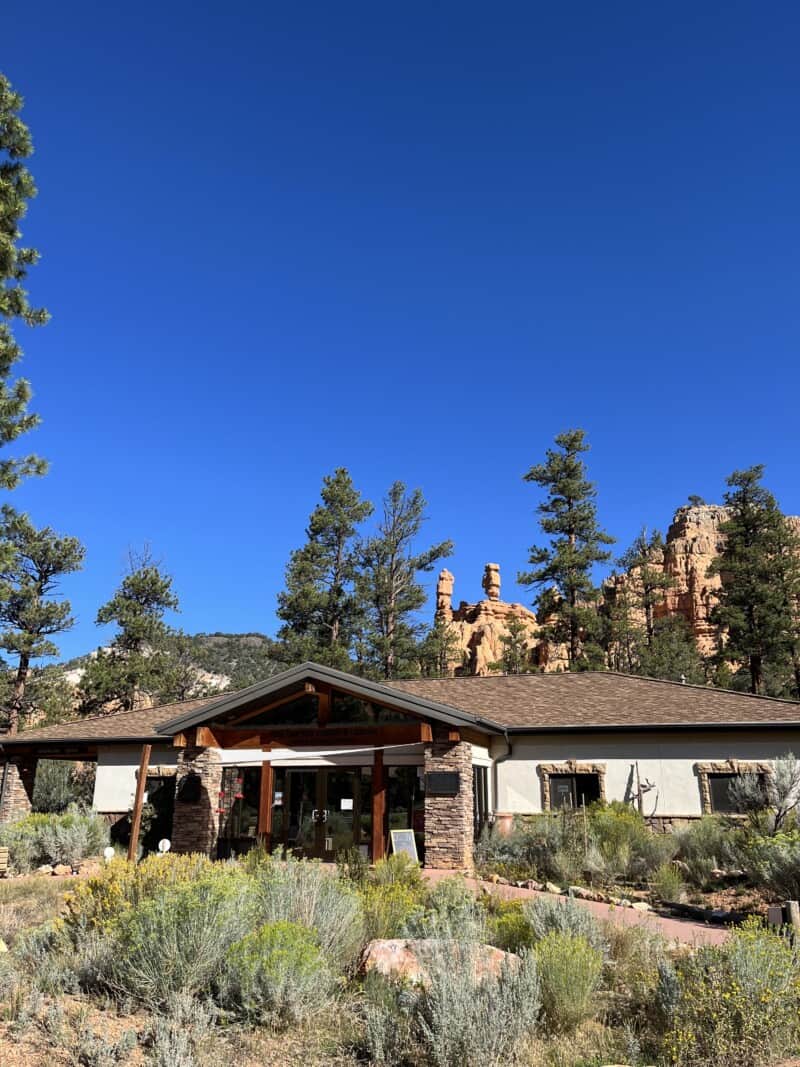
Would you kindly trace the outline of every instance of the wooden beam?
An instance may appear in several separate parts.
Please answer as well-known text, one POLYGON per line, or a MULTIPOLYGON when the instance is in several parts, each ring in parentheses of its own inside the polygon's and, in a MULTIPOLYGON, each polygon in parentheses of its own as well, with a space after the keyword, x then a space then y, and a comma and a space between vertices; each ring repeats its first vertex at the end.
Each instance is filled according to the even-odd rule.
POLYGON ((305 746, 332 747, 346 745, 381 745, 427 743, 432 742, 432 731, 429 724, 419 722, 406 724, 388 724, 384 726, 369 727, 329 726, 325 728, 286 726, 274 726, 252 727, 248 730, 231 728, 214 728, 217 746, 223 748, 252 748, 305 746))
POLYGON ((136 862, 141 823, 143 800, 146 782, 147 772, 151 754, 151 744, 144 744, 142 750, 135 795, 131 831, 127 857, 129 861, 136 862))
POLYGON ((374 754, 372 778, 372 861, 376 862, 385 856, 384 827, 386 796, 386 774, 383 757, 385 753, 379 748, 374 754))
POLYGON ((294 702, 301 699, 306 696, 317 696, 317 691, 312 689, 311 691, 296 691, 278 699, 261 704, 257 707, 245 713, 225 725, 232 726, 241 725, 246 725, 249 720, 265 712, 279 708, 284 705, 294 702))
POLYGON ((222 747, 219 742, 216 730, 206 726, 198 726, 196 729, 196 739, 195 744, 199 747, 222 747))
POLYGON ((174 747, 184 748, 188 746, 188 741, 187 736, 184 732, 180 732, 173 736, 173 740, 172 743, 174 747))
POLYGON ((259 837, 265 840, 268 847, 272 828, 274 772, 271 762, 263 762, 261 769, 261 775, 257 832, 259 837))
POLYGON ((318 720, 320 727, 325 727, 329 724, 331 705, 331 692, 329 687, 318 687, 318 720))
POLYGON ((448 741, 453 742, 460 742, 461 738, 460 730, 456 729, 450 729, 448 732, 448 741))

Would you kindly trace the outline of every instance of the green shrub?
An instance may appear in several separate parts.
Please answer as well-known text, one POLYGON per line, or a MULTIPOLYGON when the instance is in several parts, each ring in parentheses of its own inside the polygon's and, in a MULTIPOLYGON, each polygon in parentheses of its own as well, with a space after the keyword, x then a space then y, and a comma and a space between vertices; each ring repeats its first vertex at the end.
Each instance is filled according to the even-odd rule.
POLYGON ((332 987, 332 979, 312 931, 289 921, 265 925, 233 945, 226 956, 223 984, 223 998, 225 1005, 247 1021, 277 1029, 297 1024, 325 1004, 332 987))
POLYGON ((659 988, 661 965, 667 961, 667 946, 662 936, 641 925, 626 926, 608 921, 604 926, 608 954, 606 959, 604 983, 610 997, 610 1012, 612 1020, 624 1026, 646 1023, 659 988))
POLYGON ((677 853, 676 857, 681 863, 690 884, 701 889, 706 887, 710 879, 712 870, 735 865, 732 849, 734 836, 728 823, 719 816, 704 816, 676 834, 677 853))
POLYGON ((0 845, 8 846, 10 863, 17 872, 26 873, 43 863, 63 863, 72 865, 89 856, 98 855, 108 841, 108 829, 103 819, 95 815, 85 815, 73 809, 63 814, 32 814, 16 822, 0 827, 0 845))
POLYGON ((772 836, 764 836, 751 833, 740 835, 739 859, 751 882, 762 891, 770 900, 781 901, 800 898, 800 832, 794 830, 772 836))
POLYGON ((166 1003, 171 993, 208 994, 220 978, 223 962, 231 945, 254 926, 248 880, 233 868, 217 868, 213 873, 193 883, 165 887, 122 914, 109 931, 113 952, 108 960, 108 973, 98 976, 118 996, 127 996, 157 1010, 166 1003))
POLYGON ((532 955, 506 962, 497 976, 475 977, 482 949, 480 945, 437 941, 426 961, 427 983, 412 991, 375 978, 366 984, 365 1027, 369 1062, 388 1064, 420 1063, 437 1067, 483 1067, 513 1060, 520 1043, 535 1031, 540 1009, 539 984, 535 961, 532 955))
POLYGON ((207 1002, 202 1002, 182 994, 174 994, 168 998, 163 1015, 156 1015, 148 1035, 151 1048, 150 1062, 153 1067, 197 1067, 199 1059, 198 1053, 205 1039, 211 1034, 216 1018, 216 1009, 207 1002))
POLYGON ((369 874, 369 880, 372 884, 380 885, 400 883, 415 889, 421 886, 422 882, 421 870, 419 864, 403 853, 394 853, 376 862, 369 874))
POLYGON ((653 895, 657 900, 669 902, 679 902, 683 897, 685 890, 683 875, 680 867, 673 862, 665 862, 655 872, 650 883, 653 895))
POLYGON ((523 911, 522 901, 507 901, 495 906, 487 918, 487 939, 489 943, 506 951, 517 953, 532 946, 534 941, 533 931, 523 911))
POLYGON ((734 931, 729 941, 718 947, 704 947, 677 964, 675 989, 668 1007, 671 1014, 671 1027, 666 1039, 666 1049, 674 1063, 687 1067, 713 1064, 717 1067, 759 1067, 770 1064, 795 1051, 800 1031, 798 984, 800 980, 800 956, 789 940, 766 929, 753 919, 734 931))
POLYGON ((391 883, 384 885, 366 885, 361 892, 364 913, 365 935, 368 940, 400 937, 405 935, 412 917, 422 912, 424 896, 421 892, 402 883, 391 883))
POLYGON ((492 872, 517 880, 534 878, 545 879, 561 877, 554 863, 554 857, 564 850, 564 822, 559 815, 547 813, 523 819, 516 818, 510 834, 502 834, 495 828, 485 828, 476 846, 475 855, 476 867, 485 873, 492 872))
POLYGON ((544 1020, 547 1030, 553 1033, 572 1031, 595 1014, 594 997, 600 983, 603 966, 602 953, 592 946, 585 937, 563 931, 551 930, 536 944, 535 952, 539 975, 544 1020))
POLYGON ((284 862, 267 865, 255 878, 259 924, 282 922, 297 923, 315 932, 323 955, 337 971, 349 970, 355 964, 365 941, 365 929, 360 897, 357 891, 323 869, 320 863, 290 858, 284 862))
POLYGON ((363 887, 367 880, 369 869, 369 864, 367 859, 359 848, 352 847, 345 850, 340 850, 336 856, 336 863, 338 872, 341 877, 359 888, 363 887))
POLYGON ((72 787, 72 777, 75 765, 67 761, 59 760, 39 760, 37 764, 32 800, 33 811, 41 813, 61 813, 76 799, 72 787))
POLYGON ((587 908, 581 906, 570 897, 541 896, 523 903, 523 913, 530 926, 534 941, 539 941, 552 932, 563 933, 584 938, 593 948, 603 953, 608 949, 602 927, 587 908))

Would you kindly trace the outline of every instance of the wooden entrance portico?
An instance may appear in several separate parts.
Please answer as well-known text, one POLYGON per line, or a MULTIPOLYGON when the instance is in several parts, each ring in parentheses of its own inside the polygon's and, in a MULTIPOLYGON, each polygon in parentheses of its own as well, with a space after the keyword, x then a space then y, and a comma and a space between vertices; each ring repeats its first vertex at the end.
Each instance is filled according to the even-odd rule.
MULTIPOLYGON (((262 767, 257 833, 260 840, 269 841, 272 835, 275 771, 268 754, 276 750, 347 750, 355 746, 364 750, 372 770, 370 796, 361 800, 370 804, 371 838, 368 851, 373 861, 385 856, 384 822, 386 795, 386 769, 384 755, 386 749, 432 743, 433 731, 430 723, 397 708, 363 701, 352 693, 315 682, 305 682, 301 690, 259 703, 258 707, 231 719, 188 728, 173 735, 173 745, 184 749, 205 748, 249 752, 260 749, 265 755, 262 767), (361 713, 365 717, 371 714, 378 720, 385 714, 405 721, 345 724, 330 720, 340 697, 366 705, 361 713), (295 710, 300 701, 314 702, 315 708, 307 711, 308 723, 288 723, 282 720, 281 711, 288 708, 295 710)), ((324 845, 325 829, 322 813, 327 811, 326 780, 319 772, 316 784, 316 846, 305 851, 321 858, 331 858, 324 845)), ((461 740, 459 731, 448 731, 449 741, 461 740)))
POLYGON ((216 771, 213 753, 223 754, 229 764, 233 753, 241 750, 246 766, 261 762, 260 793, 257 808, 257 837, 330 860, 344 838, 329 825, 331 806, 325 801, 333 786, 336 801, 343 799, 337 826, 346 832, 349 817, 354 829, 354 844, 367 848, 373 862, 386 854, 387 764, 398 763, 397 751, 417 751, 420 780, 428 766, 440 773, 452 764, 457 793, 451 799, 419 797, 424 804, 425 839, 433 827, 443 855, 453 838, 453 866, 463 866, 471 851, 472 803, 472 769, 469 742, 487 747, 489 735, 471 726, 449 708, 440 709, 385 687, 315 665, 304 665, 259 686, 221 699, 195 715, 163 724, 159 729, 181 750, 174 833, 178 850, 208 848, 219 830, 219 822, 197 843, 179 827, 185 815, 195 816, 182 803, 181 781, 198 773, 193 768, 200 759, 207 796, 221 795, 222 766, 216 771), (301 846, 287 836, 287 818, 293 814, 291 789, 302 788, 306 826, 301 846), (358 753, 363 753, 363 779, 349 790, 334 769, 358 765, 358 753), (276 776, 282 774, 280 824, 279 833, 274 833, 276 776), (303 766, 303 754, 319 766, 315 756, 331 756, 326 774, 303 766), (291 772, 281 772, 291 765, 283 758, 286 750, 292 752, 291 772), (303 781, 290 774, 308 770, 303 781), (252 759, 258 751, 264 754, 263 762, 252 759), (369 830, 366 842, 362 831, 367 823, 369 830))

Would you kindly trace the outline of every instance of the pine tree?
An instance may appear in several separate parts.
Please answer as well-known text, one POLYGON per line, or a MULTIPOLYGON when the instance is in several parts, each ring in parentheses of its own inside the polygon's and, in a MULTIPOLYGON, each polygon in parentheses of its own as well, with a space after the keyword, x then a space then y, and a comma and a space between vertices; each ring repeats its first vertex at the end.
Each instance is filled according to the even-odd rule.
POLYGON ((412 548, 424 522, 426 502, 419 488, 407 493, 405 484, 398 481, 391 486, 383 503, 383 515, 376 534, 361 545, 356 586, 359 599, 365 610, 365 621, 360 641, 360 655, 365 669, 385 679, 407 676, 416 672, 419 656, 418 644, 423 628, 415 619, 415 614, 426 602, 425 591, 417 579, 418 574, 431 571, 436 562, 452 554, 453 542, 444 541, 420 553, 414 553, 412 548))
MULTIPOLYGON (((30 267, 36 264, 39 257, 35 249, 20 245, 20 223, 26 213, 28 202, 37 194, 32 175, 22 161, 31 156, 33 150, 29 130, 19 116, 23 102, 4 75, 0 75, 0 447, 10 444, 38 424, 40 418, 28 411, 31 389, 27 379, 12 379, 13 368, 23 355, 10 326, 16 319, 28 326, 44 325, 49 316, 44 309, 31 307, 23 285, 30 267)), ((20 458, 0 460, 0 488, 12 489, 26 476, 44 473, 47 464, 33 454, 20 458)))
POLYGON ((172 697, 173 667, 167 645, 173 632, 163 619, 167 610, 178 610, 179 602, 172 589, 172 579, 163 573, 146 550, 140 557, 132 556, 128 571, 113 598, 99 609, 96 619, 98 626, 116 622, 118 629, 108 649, 101 648, 89 663, 81 680, 81 709, 83 713, 97 712, 114 704, 118 710, 132 710, 145 693, 160 702, 172 697))
POLYGON ((529 561, 535 569, 518 575, 519 583, 541 587, 554 586, 558 596, 548 598, 556 617, 548 635, 550 641, 566 644, 569 668, 573 670, 592 665, 596 659, 599 620, 596 608, 599 592, 592 580, 592 570, 595 564, 609 560, 612 554, 601 546, 614 543, 614 539, 598 527, 595 501, 597 489, 586 479, 586 467, 580 456, 589 450, 584 431, 575 428, 558 435, 555 440, 558 451, 548 448, 545 463, 532 467, 524 477, 547 491, 548 499, 537 508, 542 531, 550 537, 549 547, 531 547, 529 561))
POLYGON ((8 706, 8 732, 13 735, 18 731, 23 710, 32 661, 57 655, 59 650, 52 637, 71 628, 74 622, 69 601, 54 598, 60 578, 81 568, 86 551, 76 538, 60 536, 48 527, 36 529, 26 515, 4 506, 0 528, 5 560, 0 572, 0 647, 16 658, 16 669, 8 706))
POLYGON ((764 693, 765 668, 785 663, 790 654, 795 624, 786 583, 785 557, 787 525, 774 497, 761 483, 764 469, 761 464, 733 473, 726 481, 730 488, 724 498, 730 517, 719 527, 726 541, 721 555, 714 560, 709 570, 709 576, 719 574, 723 579, 718 601, 711 614, 711 621, 723 629, 724 641, 719 658, 730 664, 744 664, 749 675, 749 688, 752 693, 764 693))
POLYGON ((500 660, 489 664, 489 669, 507 674, 523 674, 535 672, 536 668, 533 662, 531 649, 528 644, 530 636, 529 629, 522 620, 513 615, 508 618, 506 625, 506 633, 502 634, 499 639, 503 649, 500 660))
POLYGON ((652 638, 649 642, 643 642, 638 652, 637 662, 633 673, 653 678, 697 684, 702 684, 706 681, 703 662, 699 654, 695 640, 685 619, 680 616, 667 616, 655 620, 652 638))
POLYGON ((606 661, 609 669, 624 673, 634 673, 637 667, 641 648, 646 642, 645 630, 640 620, 635 596, 627 576, 627 575, 612 576, 603 586, 603 601, 600 613, 602 621, 602 643, 606 653, 606 661))
POLYGON ((452 663, 461 661, 462 655, 458 634, 450 622, 437 618, 428 630, 419 646, 419 661, 421 674, 428 677, 446 677, 453 674, 452 663))
POLYGON ((351 666, 351 648, 360 613, 354 593, 358 525, 371 515, 373 508, 353 485, 349 472, 342 467, 323 479, 320 503, 310 515, 306 544, 292 553, 286 571, 286 589, 279 594, 277 615, 284 623, 277 635, 284 645, 286 660, 296 663, 309 660, 345 669, 351 666))
POLYGON ((654 531, 649 535, 644 527, 630 547, 620 558, 619 562, 625 572, 635 610, 640 611, 644 618, 644 628, 648 646, 652 646, 654 635, 655 609, 663 603, 665 591, 675 586, 675 579, 663 568, 664 541, 660 531, 654 531))

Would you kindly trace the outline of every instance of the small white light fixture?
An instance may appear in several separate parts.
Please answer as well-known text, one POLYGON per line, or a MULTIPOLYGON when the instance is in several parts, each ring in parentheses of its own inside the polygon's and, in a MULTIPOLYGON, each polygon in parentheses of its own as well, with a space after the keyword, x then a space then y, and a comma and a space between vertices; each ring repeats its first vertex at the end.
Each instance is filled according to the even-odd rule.
POLYGON ((158 843, 158 849, 161 854, 165 854, 169 851, 171 847, 171 843, 169 839, 163 838, 158 843))
POLYGON ((109 845, 104 849, 103 854, 104 858, 106 862, 110 862, 114 858, 115 854, 115 849, 109 845))

